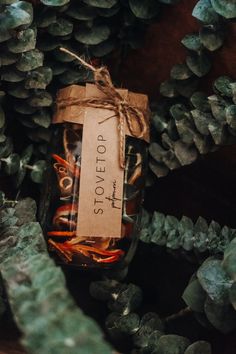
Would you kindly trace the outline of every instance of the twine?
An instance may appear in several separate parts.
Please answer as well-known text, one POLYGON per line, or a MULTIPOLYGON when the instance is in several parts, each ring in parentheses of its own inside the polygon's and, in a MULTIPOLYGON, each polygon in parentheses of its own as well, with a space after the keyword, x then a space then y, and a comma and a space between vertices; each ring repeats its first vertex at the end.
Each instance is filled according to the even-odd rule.
POLYGON ((118 119, 119 140, 119 160, 120 166, 123 170, 125 167, 125 121, 133 137, 143 138, 147 131, 147 123, 145 119, 145 112, 140 109, 129 104, 116 90, 112 82, 109 71, 104 67, 97 68, 83 60, 83 59, 65 48, 60 48, 60 50, 74 57, 85 67, 93 72, 94 76, 94 82, 97 88, 105 94, 105 97, 101 98, 91 97, 93 98, 67 98, 57 99, 57 109, 60 110, 70 106, 78 105, 79 106, 107 109, 115 112, 115 114, 99 123, 102 123, 106 120, 115 117, 118 119), (139 132, 135 131, 134 119, 138 122, 139 132))

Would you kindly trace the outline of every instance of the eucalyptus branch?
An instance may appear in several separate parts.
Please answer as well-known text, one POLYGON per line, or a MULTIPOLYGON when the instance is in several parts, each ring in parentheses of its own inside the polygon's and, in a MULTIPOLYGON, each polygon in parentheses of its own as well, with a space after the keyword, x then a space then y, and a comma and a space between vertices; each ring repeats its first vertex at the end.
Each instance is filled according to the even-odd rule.
POLYGON ((231 241, 236 237, 236 229, 232 229, 226 226, 222 227, 216 222, 212 220, 209 225, 204 218, 200 217, 198 219, 195 223, 188 217, 184 216, 179 220, 174 216, 165 215, 156 211, 152 214, 151 214, 144 210, 142 221, 142 227, 140 236, 140 240, 146 243, 152 243, 160 246, 164 246, 172 250, 182 249, 186 251, 196 251, 200 253, 208 251, 211 254, 222 254, 231 241))

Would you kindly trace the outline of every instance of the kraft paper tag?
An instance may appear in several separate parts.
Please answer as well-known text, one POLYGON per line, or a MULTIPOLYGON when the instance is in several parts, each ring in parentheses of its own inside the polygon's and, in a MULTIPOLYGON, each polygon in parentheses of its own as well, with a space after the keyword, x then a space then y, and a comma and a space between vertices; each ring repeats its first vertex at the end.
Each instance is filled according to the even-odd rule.
MULTIPOLYGON (((120 145, 117 119, 114 117, 106 120, 106 118, 113 116, 115 112, 104 109, 86 107, 83 125, 82 152, 81 169, 78 212, 77 233, 78 236, 92 237, 121 237, 122 209, 124 170, 120 168, 119 161, 119 147, 120 145)), ((86 85, 86 97, 92 97, 102 95, 93 85, 86 85)))

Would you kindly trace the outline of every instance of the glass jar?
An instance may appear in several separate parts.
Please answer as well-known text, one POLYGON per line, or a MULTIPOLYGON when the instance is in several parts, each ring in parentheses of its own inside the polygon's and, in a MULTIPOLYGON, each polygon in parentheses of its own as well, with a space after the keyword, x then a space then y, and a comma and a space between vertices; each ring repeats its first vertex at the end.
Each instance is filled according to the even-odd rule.
MULTIPOLYGON (((140 230, 141 208, 145 183, 145 177, 147 169, 147 141, 126 135, 125 142, 125 161, 123 173, 123 198, 121 202, 121 235, 118 237, 99 237, 98 235, 82 236, 78 236, 78 213, 80 206, 80 187, 81 165, 83 157, 82 152, 83 130, 84 125, 72 122, 64 122, 66 123, 55 124, 54 134, 52 138, 52 144, 49 152, 48 171, 41 206, 41 218, 49 250, 57 262, 68 265, 81 267, 112 268, 114 267, 121 268, 129 263, 135 251, 140 230)), ((99 205, 94 209, 95 213, 99 213, 99 205)), ((91 222, 88 218, 87 223, 91 222)), ((91 188, 88 184, 87 188, 91 188)))

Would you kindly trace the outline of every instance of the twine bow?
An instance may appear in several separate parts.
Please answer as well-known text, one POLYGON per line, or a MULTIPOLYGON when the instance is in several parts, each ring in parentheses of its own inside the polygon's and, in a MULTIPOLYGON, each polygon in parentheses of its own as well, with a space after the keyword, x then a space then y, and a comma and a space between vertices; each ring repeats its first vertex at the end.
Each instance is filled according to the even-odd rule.
MULTIPOLYGON (((119 140, 119 158, 120 166, 123 170, 125 167, 125 121, 132 135, 138 138, 143 138, 147 131, 147 123, 145 119, 145 112, 140 109, 129 104, 116 90, 112 82, 109 71, 104 67, 96 68, 75 54, 64 48, 60 48, 60 50, 74 57, 85 67, 93 72, 94 76, 94 82, 97 88, 105 94, 104 98, 93 97, 80 99, 81 98, 61 99, 57 99, 57 109, 59 110, 74 105, 81 105, 89 107, 100 108, 110 110, 115 112, 115 114, 105 119, 106 120, 116 116, 118 120, 119 140), (139 132, 136 131, 134 124, 134 118, 137 122, 139 127, 139 132)), ((105 122, 103 121, 99 123, 105 122)))

